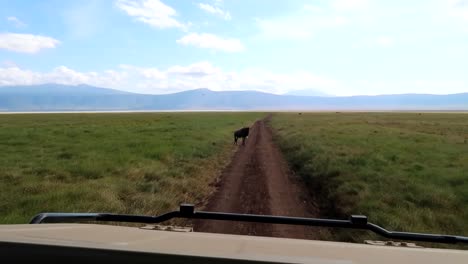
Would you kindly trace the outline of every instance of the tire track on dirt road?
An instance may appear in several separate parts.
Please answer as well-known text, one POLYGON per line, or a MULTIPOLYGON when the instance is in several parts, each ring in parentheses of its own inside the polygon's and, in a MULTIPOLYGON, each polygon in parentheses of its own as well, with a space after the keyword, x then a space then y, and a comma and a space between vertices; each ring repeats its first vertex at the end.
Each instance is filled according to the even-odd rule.
MULTIPOLYGON (((286 161, 273 141, 271 129, 266 125, 267 119, 257 121, 251 128, 250 134, 245 146, 240 145, 231 162, 224 170, 221 175, 217 191, 210 197, 204 210, 233 213, 266 214, 283 216, 318 217, 318 210, 300 181, 291 174, 286 161)), ((233 222, 229 221, 203 220, 196 220, 194 224, 194 231, 205 232, 252 235, 312 239, 317 238, 317 228, 299 226, 233 222)))

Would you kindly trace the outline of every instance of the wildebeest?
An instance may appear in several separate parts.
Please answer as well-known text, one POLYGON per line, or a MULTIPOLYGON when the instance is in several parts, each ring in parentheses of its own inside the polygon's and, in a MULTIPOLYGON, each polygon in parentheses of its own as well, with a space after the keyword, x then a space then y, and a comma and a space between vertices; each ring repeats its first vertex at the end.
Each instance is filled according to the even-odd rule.
POLYGON ((245 127, 243 128, 238 130, 234 132, 234 144, 238 145, 237 144, 237 140, 240 138, 244 139, 243 140, 242 144, 245 145, 245 141, 249 134, 249 127, 245 127))

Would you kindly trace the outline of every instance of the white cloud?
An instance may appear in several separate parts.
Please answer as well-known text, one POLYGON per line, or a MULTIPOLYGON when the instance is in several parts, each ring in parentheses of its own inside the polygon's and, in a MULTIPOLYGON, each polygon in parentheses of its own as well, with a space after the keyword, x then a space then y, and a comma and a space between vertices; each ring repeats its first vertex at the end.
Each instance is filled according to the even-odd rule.
POLYGON ((468 21, 468 0, 449 0, 449 15, 460 18, 464 20, 468 21))
POLYGON ((234 82, 238 82, 240 87, 247 87, 250 89, 254 89, 266 92, 281 94, 294 90, 298 90, 311 89, 325 92, 329 94, 335 94, 334 90, 342 85, 337 81, 329 78, 317 75, 307 71, 297 71, 286 73, 271 72, 263 69, 250 68, 241 71, 235 75, 234 82))
POLYGON ((447 79, 439 79, 436 77, 428 76, 428 78, 424 80, 413 79, 405 80, 376 81, 360 80, 347 82, 347 87, 341 87, 336 90, 336 94, 344 96, 359 95, 370 95, 393 94, 406 94, 410 93, 421 94, 445 94, 466 93, 468 88, 468 82, 463 80, 447 79))
POLYGON ((24 85, 40 83, 39 81, 38 83, 38 78, 41 74, 27 70, 23 70, 17 67, 7 67, 3 68, 0 68, 0 85, 4 86, 7 85, 24 85))
POLYGON ((16 27, 19 28, 23 28, 27 26, 26 24, 16 17, 14 16, 10 16, 6 18, 8 22, 12 24, 16 27))
POLYGON ((256 24, 260 31, 259 36, 268 39, 291 39, 295 40, 302 39, 306 39, 314 36, 317 32, 321 30, 334 28, 348 24, 348 19, 341 15, 330 13, 331 12, 320 7, 310 5, 306 5, 303 9, 284 16, 265 19, 256 18, 256 24))
POLYGON ((74 40, 79 39, 91 38, 97 35, 105 33, 105 30, 109 25, 111 23, 107 13, 108 5, 103 1, 92 1, 89 0, 85 1, 80 1, 74 2, 66 7, 61 13, 61 16, 66 27, 65 33, 74 40))
POLYGON ((332 2, 332 4, 333 8, 340 11, 355 10, 361 10, 367 8, 369 3, 368 4, 368 0, 336 0, 332 2))
POLYGON ((467 84, 465 81, 455 80, 442 80, 444 81, 438 80, 417 80, 411 83, 414 85, 414 89, 421 90, 422 92, 427 91, 438 91, 438 93, 442 93, 443 94, 447 93, 451 93, 446 90, 447 88, 452 89, 456 89, 461 90, 453 93, 462 93, 462 92, 466 93, 467 91, 467 84), (445 86, 445 89, 441 88, 445 86))
POLYGON ((0 66, 3 67, 7 68, 18 67, 18 65, 13 61, 9 60, 5 60, 3 61, 2 61, 0 66))
POLYGON ((386 36, 381 36, 376 39, 376 44, 383 47, 390 47, 394 45, 394 39, 392 37, 386 36))
POLYGON ((115 3, 118 8, 126 12, 130 16, 135 17, 137 20, 150 25, 156 28, 164 29, 165 28, 178 28, 185 29, 189 26, 180 22, 176 19, 177 13, 173 8, 165 4, 159 0, 117 0, 115 3))
POLYGON ((199 3, 198 6, 198 7, 206 12, 217 15, 218 16, 226 20, 231 20, 231 16, 229 12, 227 11, 225 11, 218 7, 203 3, 199 3))
POLYGON ((223 71, 219 70, 221 69, 215 67, 210 63, 206 61, 202 61, 202 62, 195 63, 187 66, 180 66, 178 65, 167 68, 167 74, 184 75, 189 76, 200 77, 217 74, 223 71))
POLYGON ((20 68, 16 66, 8 67, 0 68, 0 86, 13 85, 31 85, 49 83, 54 83, 70 85, 83 84, 87 84, 106 87, 112 87, 117 88, 120 82, 123 81, 126 76, 126 72, 119 72, 111 70, 99 73, 95 72, 79 72, 64 66, 55 67, 52 71, 46 73, 40 72, 36 72, 20 68))
POLYGON ((382 35, 378 36, 377 34, 377 36, 365 37, 359 40, 355 40, 354 44, 353 42, 353 47, 360 48, 389 48, 394 46, 396 41, 395 37, 387 35, 382 35))
POLYGON ((451 0, 452 4, 458 7, 468 8, 468 0, 451 0))
POLYGON ((71 85, 84 84, 119 89, 134 92, 155 94, 164 93, 169 93, 198 88, 207 88, 218 91, 235 90, 256 90, 281 94, 287 92, 291 89, 311 89, 331 92, 341 85, 336 81, 307 72, 301 71, 286 73, 276 73, 260 69, 250 68, 238 71, 225 71, 205 60, 191 65, 176 65, 163 69, 141 67, 130 65, 121 65, 116 69, 99 72, 80 72, 61 65, 48 72, 38 72, 22 69, 16 66, 0 68, 0 86, 11 85, 28 85, 50 83, 55 83, 71 85))
POLYGON ((28 53, 36 53, 43 49, 54 48, 61 42, 53 38, 44 36, 28 34, 6 33, 0 33, 0 49, 4 49, 17 52, 28 53))
POLYGON ((155 79, 155 80, 159 79, 161 80, 165 78, 166 77, 165 73, 155 68, 141 68, 140 70, 141 76, 142 76, 147 79, 155 79))
POLYGON ((206 88, 217 91, 242 90, 254 90, 272 93, 281 94, 296 90, 310 89, 336 95, 367 95, 413 93, 425 93, 440 94, 459 93, 467 91, 468 83, 462 80, 445 80, 441 79, 413 80, 372 81, 360 80, 347 82, 346 85, 339 81, 324 76, 320 76, 308 71, 274 72, 257 68, 248 68, 237 71, 225 71, 207 61, 202 61, 188 65, 175 65, 164 69, 140 67, 131 65, 121 65, 115 69, 98 72, 80 72, 64 66, 57 67, 48 72, 37 72, 20 68, 14 65, 7 67, 0 67, 0 86, 13 85, 28 85, 50 83, 55 83, 71 85, 83 84, 118 89, 132 92, 152 94, 170 93, 199 88, 206 88))
POLYGON ((219 50, 227 52, 239 52, 245 49, 241 41, 237 39, 231 38, 223 38, 213 34, 203 33, 191 33, 186 35, 176 42, 183 45, 190 45, 202 48, 210 49, 219 50))

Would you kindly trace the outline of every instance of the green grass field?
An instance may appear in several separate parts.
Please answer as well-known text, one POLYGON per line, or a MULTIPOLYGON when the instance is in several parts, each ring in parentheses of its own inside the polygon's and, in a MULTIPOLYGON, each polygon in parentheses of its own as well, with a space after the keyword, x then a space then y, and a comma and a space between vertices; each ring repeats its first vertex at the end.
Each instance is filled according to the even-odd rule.
POLYGON ((27 223, 36 213, 48 211, 81 212, 103 212, 145 214, 157 214, 177 207, 180 202, 200 202, 212 190, 209 184, 217 176, 220 169, 224 167, 232 152, 232 131, 245 125, 249 125, 259 118, 264 117, 263 113, 131 113, 127 114, 28 114, 0 115, 0 223, 27 223))
MULTIPOLYGON (((28 114, 0 115, 0 224, 25 223, 35 214, 46 211, 131 213, 152 215, 174 209, 182 202, 201 203, 213 189, 210 184, 229 161, 234 149, 232 145, 232 131, 265 116, 265 113, 130 113, 126 114, 28 114)), ((364 214, 369 216, 370 221, 392 230, 468 235, 468 137, 468 114, 441 113, 296 113, 278 113, 273 116, 271 123, 274 129, 275 138, 296 174, 302 177, 314 197, 319 203, 324 217, 346 217, 350 214, 364 214)), ((381 239, 364 232, 334 229, 332 236, 323 239, 361 242, 367 238, 381 239)))
MULTIPOLYGON (((304 180, 322 208, 322 215, 333 217, 346 217, 351 214, 366 214, 370 221, 392 230, 468 235, 468 114, 442 113, 328 113, 281 113, 275 115, 271 121, 275 131, 275 139, 286 156, 292 169, 304 180)), ((343 231, 334 231, 334 239, 349 241, 362 241, 368 237, 365 232, 343 231)))

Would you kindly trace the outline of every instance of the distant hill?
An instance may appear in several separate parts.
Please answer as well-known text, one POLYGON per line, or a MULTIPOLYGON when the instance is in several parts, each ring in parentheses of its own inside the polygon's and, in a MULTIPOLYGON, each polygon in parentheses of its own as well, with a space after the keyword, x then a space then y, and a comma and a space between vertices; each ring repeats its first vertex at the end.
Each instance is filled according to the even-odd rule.
POLYGON ((71 86, 52 84, 45 85, 0 87, 0 111, 93 111, 116 110, 468 110, 468 93, 445 95, 412 94, 396 95, 333 97, 282 95, 278 95, 254 91, 233 91, 217 92, 206 89, 199 89, 164 95, 154 95, 138 94, 85 85, 71 86))
POLYGON ((304 96, 317 96, 328 97, 333 95, 327 94, 326 93, 311 89, 305 89, 301 90, 294 90, 286 93, 283 95, 287 95, 304 96))
POLYGON ((52 84, 42 84, 44 85, 21 86, 10 86, 0 87, 0 95, 46 95, 98 95, 121 94, 132 94, 127 92, 111 89, 105 88, 95 87, 87 85, 80 85, 72 86, 68 85, 52 84))

